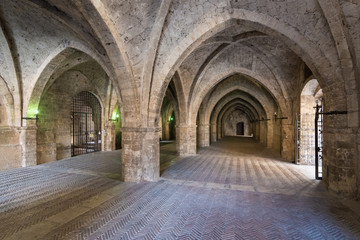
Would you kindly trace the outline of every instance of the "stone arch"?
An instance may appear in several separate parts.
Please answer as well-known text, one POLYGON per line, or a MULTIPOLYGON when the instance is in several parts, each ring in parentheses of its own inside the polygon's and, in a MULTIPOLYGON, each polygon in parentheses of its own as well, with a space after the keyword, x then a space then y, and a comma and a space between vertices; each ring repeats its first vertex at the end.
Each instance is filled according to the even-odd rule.
MULTIPOLYGON (((101 93, 86 75, 77 70, 68 70, 57 79, 41 96, 38 107, 39 111, 38 113, 36 141, 37 149, 37 164, 59 160, 64 158, 71 157, 71 123, 74 118, 72 111, 72 103, 74 96, 81 92, 89 92, 97 99, 101 107, 101 125, 99 131, 105 128, 105 111, 106 99, 104 99, 105 93, 101 93)), ((101 141, 101 150, 104 150, 104 141, 101 141)))
POLYGON ((7 113, 7 125, 19 126, 21 122, 21 96, 18 79, 12 53, 9 46, 7 37, 4 32, 2 28, 0 28, 0 43, 1 47, 0 51, 1 51, 0 55, 2 55, 4 63, 3 63, 6 70, 6 76, 5 73, 1 73, 0 80, 0 95, 2 95, 7 103, 5 104, 9 106, 5 108, 7 113))
MULTIPOLYGON (((227 86, 225 87, 227 88, 221 89, 221 93, 215 96, 211 96, 208 100, 207 98, 207 106, 205 114, 205 122, 209 122, 210 115, 213 111, 214 108, 218 102, 231 92, 233 92, 236 90, 240 90, 245 92, 251 95, 252 96, 258 96, 258 94, 256 93, 262 93, 254 91, 254 89, 248 88, 242 86, 238 86, 234 84, 235 85, 227 86)), ((269 101, 273 100, 274 99, 269 99, 266 95, 262 94, 260 94, 261 98, 259 99, 262 106, 266 106, 267 99, 269 101)), ((264 107, 265 111, 268 116, 271 116, 272 111, 271 113, 266 107, 264 107)), ((274 110, 278 107, 274 106, 273 105, 274 109, 271 110, 274 110)), ((256 99, 258 98, 253 97, 256 99)))
POLYGON ((108 56, 110 61, 108 64, 112 64, 113 75, 109 75, 112 79, 117 92, 121 101, 124 124, 123 128, 127 127, 130 128, 139 126, 138 120, 138 116, 140 113, 140 98, 138 86, 134 74, 134 70, 132 66, 121 34, 113 21, 109 17, 107 13, 106 7, 102 1, 98 0, 91 0, 89 4, 81 4, 81 1, 76 1, 76 4, 82 12, 84 17, 89 23, 94 31, 100 38, 108 56))
MULTIPOLYGON (((33 116, 35 111, 38 107, 41 97, 45 89, 45 87, 51 79, 51 76, 59 69, 57 69, 63 61, 64 61, 75 51, 80 51, 94 59, 97 63, 101 66, 108 76, 115 76, 111 72, 107 67, 105 62, 95 53, 85 46, 79 43, 70 41, 65 41, 55 49, 48 57, 43 63, 31 80, 34 86, 31 93, 24 97, 28 100, 24 102, 24 112, 28 116, 33 116)), ((121 103, 121 100, 119 90, 115 84, 115 91, 119 97, 118 98, 121 103)))
POLYGON ((239 106, 235 105, 230 107, 225 111, 223 116, 221 120, 221 126, 223 134, 223 136, 235 136, 239 135, 246 136, 251 136, 252 133, 253 135, 251 120, 252 122, 251 116, 249 116, 245 109, 244 109, 239 106), (237 130, 239 124, 242 125, 242 133, 238 134, 237 130))
MULTIPOLYGON (((238 94, 230 94, 219 101, 219 102, 212 111, 210 121, 212 128, 211 136, 212 141, 215 141, 218 135, 217 132, 218 132, 217 127, 219 124, 219 120, 222 112, 234 104, 240 104, 249 109, 253 114, 253 115, 257 117, 255 120, 257 125, 258 133, 255 135, 258 140, 259 138, 261 142, 265 144, 267 143, 267 133, 259 134, 263 132, 260 131, 260 124, 259 120, 263 118, 267 119, 265 110, 261 104, 254 99, 247 97, 243 96, 240 98, 238 94)), ((261 122, 263 123, 261 127, 267 130, 265 122, 261 122)))
MULTIPOLYGON (((153 89, 161 89, 157 95, 164 96, 164 85, 166 86, 176 70, 187 56, 203 42, 215 34, 234 24, 244 23, 254 28, 254 30, 277 37, 281 40, 305 62, 312 70, 315 75, 320 81, 325 83, 326 78, 328 86, 334 84, 336 79, 341 82, 341 78, 335 70, 336 68, 331 60, 326 57, 316 45, 308 40, 295 28, 275 18, 262 14, 242 9, 234 9, 232 14, 225 14, 216 21, 210 23, 205 21, 197 25, 189 35, 176 47, 176 51, 171 55, 162 68, 162 69, 155 78, 153 89), (320 58, 327 61, 316 61, 320 58)), ((161 104, 158 96, 153 96, 150 101, 150 106, 157 106, 161 104)), ((337 89, 339 96, 344 96, 344 89, 340 87, 337 89)))
POLYGON ((281 94, 273 89, 269 90, 269 88, 263 84, 267 82, 264 78, 246 69, 236 69, 236 72, 235 70, 231 70, 211 76, 212 78, 208 81, 212 83, 208 85, 209 86, 204 87, 200 93, 198 93, 198 101, 195 101, 191 103, 191 112, 190 110, 192 120, 193 122, 194 113, 196 113, 200 105, 204 98, 203 96, 204 96, 208 95, 214 86, 216 86, 220 84, 225 80, 230 77, 234 75, 244 75, 249 77, 255 81, 263 87, 272 97, 272 99, 276 105, 280 108, 281 112, 287 112, 289 111, 284 99, 281 94), (260 79, 260 81, 257 80, 260 79))
MULTIPOLYGON (((289 97, 288 93, 284 85, 283 81, 285 81, 284 77, 281 75, 274 65, 268 58, 267 56, 262 56, 259 50, 256 50, 242 44, 242 49, 246 49, 247 53, 251 53, 253 57, 258 58, 265 68, 269 71, 271 75, 266 77, 258 73, 256 73, 256 69, 251 69, 241 66, 242 64, 237 61, 232 61, 226 62, 226 66, 220 64, 224 59, 219 59, 219 61, 215 61, 211 64, 207 65, 203 72, 198 78, 194 80, 193 84, 194 89, 191 89, 190 92, 189 104, 197 100, 193 97, 198 95, 198 93, 204 91, 203 82, 205 81, 207 86, 211 86, 217 84, 212 82, 218 80, 213 78, 213 73, 216 72, 220 76, 222 72, 225 75, 233 73, 241 73, 255 79, 263 85, 267 87, 270 92, 280 101, 285 101, 282 99, 288 99, 289 97)), ((231 52, 223 51, 216 57, 219 58, 224 56, 228 57, 228 55, 235 52, 230 49, 226 49, 231 52)), ((242 54, 237 52, 235 50, 236 54, 242 54)))
MULTIPOLYGON (((268 117, 272 115, 272 112, 278 108, 276 101, 268 96, 260 89, 255 88, 254 84, 247 84, 247 86, 240 84, 240 80, 234 79, 229 79, 231 78, 226 78, 214 87, 219 87, 220 92, 218 95, 210 97, 206 102, 207 106, 208 106, 205 117, 205 119, 207 122, 213 109, 217 102, 231 92, 236 90, 240 90, 247 93, 257 99, 261 104, 264 108, 268 117), (273 109, 269 109, 270 106, 273 109)), ((194 109, 193 113, 196 111, 194 109)))

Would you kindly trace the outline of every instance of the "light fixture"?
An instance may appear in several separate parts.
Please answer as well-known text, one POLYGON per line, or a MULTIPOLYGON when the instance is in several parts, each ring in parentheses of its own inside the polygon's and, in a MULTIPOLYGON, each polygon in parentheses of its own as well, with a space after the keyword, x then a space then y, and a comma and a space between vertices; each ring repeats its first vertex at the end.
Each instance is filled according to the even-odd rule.
POLYGON ((37 110, 35 110, 35 117, 23 117, 20 119, 27 120, 38 120, 39 118, 38 117, 39 111, 37 110))
POLYGON ((119 118, 119 114, 116 114, 115 117, 117 118, 113 119, 109 119, 109 121, 116 122, 118 122, 119 118))
POLYGON ((288 117, 279 117, 277 116, 277 112, 274 113, 275 120, 282 119, 288 119, 288 117))

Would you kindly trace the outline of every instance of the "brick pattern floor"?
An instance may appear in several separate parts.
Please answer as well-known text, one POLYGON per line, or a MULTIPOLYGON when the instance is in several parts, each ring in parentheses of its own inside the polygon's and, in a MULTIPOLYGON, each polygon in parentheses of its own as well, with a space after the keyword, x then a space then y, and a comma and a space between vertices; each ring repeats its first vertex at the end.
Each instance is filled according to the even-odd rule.
POLYGON ((360 239, 360 216, 335 198, 328 194, 320 182, 307 177, 301 167, 279 160, 275 154, 248 139, 236 138, 227 138, 207 148, 200 149, 198 155, 179 159, 174 153, 175 144, 165 144, 161 146, 161 168, 162 176, 157 183, 124 183, 120 181, 121 162, 120 151, 90 154, 33 167, 0 172, 0 239, 167 239, 360 239))

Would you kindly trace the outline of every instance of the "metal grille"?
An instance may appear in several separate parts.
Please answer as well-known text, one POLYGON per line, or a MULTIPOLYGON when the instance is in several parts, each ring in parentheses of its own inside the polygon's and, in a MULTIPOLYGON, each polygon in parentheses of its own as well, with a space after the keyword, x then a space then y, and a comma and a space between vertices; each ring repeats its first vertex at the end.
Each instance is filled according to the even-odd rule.
POLYGON ((98 100, 92 93, 88 92, 81 92, 73 98, 72 103, 72 125, 71 129, 72 143, 72 156, 75 156, 92 152, 101 151, 101 106, 98 100))
POLYGON ((323 149, 323 108, 322 104, 320 105, 317 104, 315 108, 316 108, 315 121, 315 130, 316 134, 315 143, 315 165, 316 169, 315 170, 316 179, 322 179, 322 169, 323 149))
POLYGON ((309 165, 315 165, 315 123, 314 118, 315 120, 315 114, 302 114, 297 116, 296 122, 297 132, 296 146, 297 145, 296 163, 300 164, 309 165))

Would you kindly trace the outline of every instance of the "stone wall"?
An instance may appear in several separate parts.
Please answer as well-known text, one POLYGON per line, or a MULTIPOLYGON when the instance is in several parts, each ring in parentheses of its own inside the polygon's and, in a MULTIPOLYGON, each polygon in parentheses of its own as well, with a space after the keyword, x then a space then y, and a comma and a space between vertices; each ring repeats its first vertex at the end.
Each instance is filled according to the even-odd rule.
MULTIPOLYGON (((59 77, 48 89, 41 99, 39 107, 39 114, 37 140, 37 163, 41 163, 53 161, 69 157, 71 156, 71 119, 72 100, 75 95, 83 91, 88 91, 93 93, 98 96, 104 96, 104 93, 99 91, 89 79, 79 71, 73 70, 72 71, 68 71, 59 77)), ((100 97, 101 104, 104 105, 104 101, 100 97)), ((102 127, 104 130, 104 121, 102 127)))
POLYGON ((249 119, 242 110, 235 110, 230 113, 224 116, 223 125, 224 131, 224 135, 227 136, 238 136, 237 131, 237 124, 241 122, 244 124, 244 132, 243 136, 252 136, 253 134, 251 125, 249 119))

